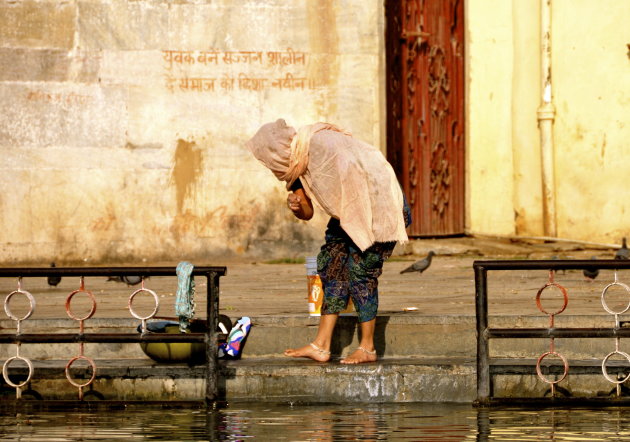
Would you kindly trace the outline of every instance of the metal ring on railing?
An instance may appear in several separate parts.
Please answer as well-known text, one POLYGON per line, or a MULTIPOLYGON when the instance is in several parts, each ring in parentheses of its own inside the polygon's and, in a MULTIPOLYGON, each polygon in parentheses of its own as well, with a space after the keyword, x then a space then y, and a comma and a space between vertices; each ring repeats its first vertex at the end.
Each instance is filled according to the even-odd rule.
POLYGON ((630 373, 621 380, 616 380, 610 377, 608 373, 606 368, 606 364, 610 357, 616 354, 618 354, 626 358, 626 359, 630 365, 630 355, 624 352, 616 350, 607 355, 604 359, 602 363, 602 372, 605 378, 610 382, 616 384, 621 384, 627 381, 630 377, 630 373))
POLYGON ((142 333, 146 333, 146 321, 154 317, 158 313, 159 307, 159 299, 157 294, 153 291, 144 287, 144 280, 141 288, 135 291, 130 295, 128 302, 128 308, 132 316, 142 321, 142 333), (141 292, 146 292, 152 295, 155 301, 155 307, 153 311, 149 315, 144 317, 140 316, 133 310, 132 305, 134 297, 141 292))
POLYGON ((568 375, 569 367, 568 363, 565 357, 559 353, 554 351, 550 351, 545 353, 539 357, 536 366, 536 371, 539 378, 545 382, 549 384, 556 384, 562 381, 568 375), (553 381, 548 380, 542 373, 540 366, 543 359, 549 355, 553 355, 558 357, 562 360, 564 367, 564 372, 560 379, 553 381))
POLYGON ((536 298, 536 304, 539 310, 543 313, 554 316, 559 314, 563 312, 566 308, 568 304, 568 294, 566 288, 561 285, 554 282, 549 282, 543 286, 537 293, 536 298), (552 286, 557 288, 562 292, 564 302, 562 307, 557 311, 553 313, 548 312, 542 307, 541 298, 542 292, 547 288, 552 286))
POLYGON ((14 291, 7 295, 4 302, 4 309, 7 316, 13 320, 18 321, 22 321, 30 317, 34 311, 36 304, 35 298, 27 291, 19 289, 14 291), (10 300, 14 295, 19 293, 24 294, 28 299, 30 304, 30 308, 28 312, 21 318, 16 317, 10 310, 9 305, 10 300))
POLYGON ((28 359, 23 357, 19 356, 14 356, 7 359, 4 364, 2 371, 4 379, 9 386, 16 388, 20 388, 27 384, 31 379, 33 372, 33 367, 31 361, 28 359), (26 380, 19 384, 14 384, 10 379, 8 373, 8 365, 14 360, 20 360, 24 361, 28 365, 29 371, 28 375, 26 380))
POLYGON ((608 290, 610 288, 613 286, 619 286, 623 288, 630 294, 630 287, 623 283, 619 282, 616 280, 609 284, 603 289, 601 297, 601 302, 604 309, 609 313, 613 315, 619 315, 624 313, 630 309, 630 300, 626 307, 621 311, 614 311, 609 308, 606 302, 605 297, 608 290))
POLYGON ((72 358, 67 364, 65 369, 65 373, 66 377, 71 384, 78 388, 82 388, 87 386, 91 384, 94 380, 96 376, 96 367, 94 361, 90 358, 83 355, 79 355, 72 358), (78 359, 82 359, 88 361, 92 368, 92 375, 90 379, 86 383, 82 384, 75 383, 71 377, 69 371, 71 365, 78 359))
POLYGON ((71 318, 78 321, 83 321, 92 317, 96 310, 96 300, 92 292, 85 290, 82 284, 81 288, 70 293, 66 299, 65 308, 68 315, 71 318), (72 312, 70 308, 71 301, 74 295, 81 292, 86 293, 90 299, 92 303, 92 307, 89 313, 85 317, 81 318, 77 318, 72 312))

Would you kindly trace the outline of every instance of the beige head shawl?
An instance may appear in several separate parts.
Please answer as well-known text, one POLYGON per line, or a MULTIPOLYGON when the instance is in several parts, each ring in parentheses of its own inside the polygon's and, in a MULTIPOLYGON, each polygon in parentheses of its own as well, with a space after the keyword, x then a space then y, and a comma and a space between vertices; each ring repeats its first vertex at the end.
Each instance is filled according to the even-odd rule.
POLYGON ((401 190, 393 170, 380 151, 374 147, 355 139, 347 132, 327 123, 318 123, 300 128, 297 134, 281 119, 263 126, 247 144, 254 156, 273 172, 279 180, 286 181, 288 189, 298 177, 301 181, 307 194, 313 199, 331 216, 340 220, 341 226, 359 248, 364 251, 375 242, 397 241, 406 242, 407 238, 402 212, 403 200, 401 190))
POLYGON ((309 146, 311 137, 317 132, 323 130, 331 130, 350 135, 350 133, 343 130, 334 125, 326 123, 318 123, 302 127, 296 134, 295 129, 288 126, 283 119, 279 119, 275 122, 263 125, 246 145, 256 158, 272 171, 279 180, 287 182, 285 183, 288 190, 296 180, 306 172, 309 162, 309 146))
POLYGON ((295 129, 287 125, 283 119, 278 119, 277 121, 263 125, 251 139, 245 145, 262 164, 272 171, 277 178, 282 181, 288 181, 289 170, 292 169, 292 174, 298 173, 294 170, 296 166, 290 167, 292 163, 291 156, 291 145, 296 133, 295 129))

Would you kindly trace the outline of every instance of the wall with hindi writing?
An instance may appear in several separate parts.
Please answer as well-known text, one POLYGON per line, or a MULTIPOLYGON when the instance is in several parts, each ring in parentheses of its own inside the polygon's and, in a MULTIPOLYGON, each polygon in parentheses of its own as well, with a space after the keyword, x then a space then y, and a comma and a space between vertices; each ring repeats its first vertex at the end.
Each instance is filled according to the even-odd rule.
POLYGON ((383 3, 375 0, 262 1, 78 0, 70 3, 44 0, 0 1, 0 96, 4 105, 0 117, 0 247, 2 264, 44 264, 165 263, 186 259, 198 263, 218 262, 237 256, 267 257, 300 256, 317 252, 327 218, 320 212, 310 223, 296 221, 285 206, 286 190, 244 147, 244 143, 262 123, 282 118, 297 126, 323 120, 333 122, 384 150, 383 3))

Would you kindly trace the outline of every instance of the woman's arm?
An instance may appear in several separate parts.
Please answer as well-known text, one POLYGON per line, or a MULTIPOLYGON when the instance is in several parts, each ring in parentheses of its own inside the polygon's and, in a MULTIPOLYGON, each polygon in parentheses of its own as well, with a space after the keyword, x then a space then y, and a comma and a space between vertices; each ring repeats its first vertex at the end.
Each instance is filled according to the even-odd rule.
POLYGON ((298 188, 288 195, 287 200, 288 207, 292 210, 293 214, 298 218, 304 220, 310 220, 313 216, 314 212, 312 203, 309 197, 305 193, 303 188, 298 188))

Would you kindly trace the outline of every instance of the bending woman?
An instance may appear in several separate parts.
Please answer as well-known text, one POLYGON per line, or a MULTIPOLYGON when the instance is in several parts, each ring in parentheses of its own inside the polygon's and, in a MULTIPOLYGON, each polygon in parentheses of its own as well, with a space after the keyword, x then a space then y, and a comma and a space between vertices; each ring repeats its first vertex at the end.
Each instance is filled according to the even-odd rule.
POLYGON ((360 346, 340 363, 350 364, 371 362, 377 359, 374 343, 374 335, 378 303, 378 278, 381 274, 384 261, 391 256, 396 243, 407 241, 406 227, 410 221, 409 211, 393 169, 378 149, 354 138, 348 133, 331 124, 319 123, 302 127, 297 132, 281 120, 263 125, 247 144, 248 149, 280 180, 285 182, 288 192, 287 205, 296 217, 305 220, 311 219, 314 213, 313 200, 331 217, 325 233, 325 242, 317 256, 317 266, 324 290, 324 298, 318 331, 314 341, 300 348, 285 350, 285 356, 304 357, 324 362, 329 360, 332 335, 339 313, 346 308, 349 298, 353 300, 361 330, 360 346))

